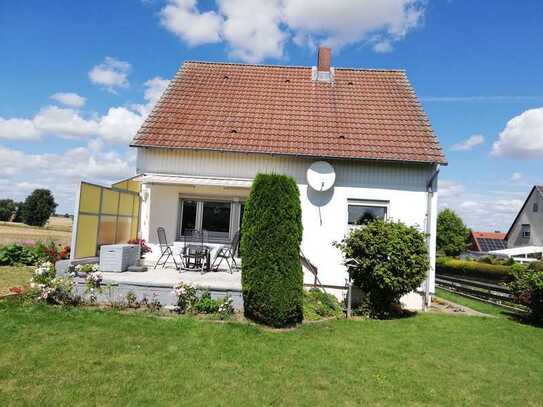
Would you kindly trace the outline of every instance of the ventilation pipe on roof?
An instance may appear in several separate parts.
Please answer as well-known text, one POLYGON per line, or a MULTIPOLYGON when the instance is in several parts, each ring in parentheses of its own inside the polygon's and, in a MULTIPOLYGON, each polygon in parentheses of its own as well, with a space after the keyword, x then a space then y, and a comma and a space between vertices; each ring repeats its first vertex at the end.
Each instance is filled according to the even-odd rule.
POLYGON ((317 62, 317 66, 312 68, 312 79, 318 81, 328 82, 332 82, 334 75, 334 68, 331 67, 331 48, 327 47, 319 47, 318 51, 317 62))

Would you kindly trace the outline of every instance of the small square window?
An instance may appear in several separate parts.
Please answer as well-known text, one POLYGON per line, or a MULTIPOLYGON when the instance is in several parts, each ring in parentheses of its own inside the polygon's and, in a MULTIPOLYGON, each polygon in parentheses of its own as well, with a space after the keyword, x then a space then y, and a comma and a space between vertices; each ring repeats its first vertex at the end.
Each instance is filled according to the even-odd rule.
POLYGON ((533 203, 533 212, 538 212, 538 203, 533 203))

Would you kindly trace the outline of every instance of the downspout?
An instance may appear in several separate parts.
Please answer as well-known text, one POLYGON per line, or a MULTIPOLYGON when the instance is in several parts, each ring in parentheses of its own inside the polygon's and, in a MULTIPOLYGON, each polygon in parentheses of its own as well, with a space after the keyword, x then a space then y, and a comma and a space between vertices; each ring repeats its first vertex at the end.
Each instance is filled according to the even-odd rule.
MULTIPOLYGON (((436 164, 435 170, 428 182, 426 186, 427 194, 426 226, 426 236, 428 251, 430 255, 431 245, 432 219, 432 200, 434 192, 434 184, 436 180, 439 173, 440 168, 440 164, 436 164)), ((424 312, 428 309, 430 305, 430 281, 432 266, 430 265, 429 269, 428 269, 424 292, 424 312)))

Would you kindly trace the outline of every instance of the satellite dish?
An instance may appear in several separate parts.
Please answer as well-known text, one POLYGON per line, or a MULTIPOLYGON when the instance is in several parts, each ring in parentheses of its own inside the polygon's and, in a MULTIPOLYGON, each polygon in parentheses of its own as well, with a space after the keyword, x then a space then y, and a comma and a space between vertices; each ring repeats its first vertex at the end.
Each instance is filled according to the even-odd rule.
POLYGON ((334 185, 336 176, 335 171, 332 165, 327 162, 323 161, 318 161, 311 164, 307 171, 306 175, 309 186, 313 189, 317 191, 327 191, 334 185))

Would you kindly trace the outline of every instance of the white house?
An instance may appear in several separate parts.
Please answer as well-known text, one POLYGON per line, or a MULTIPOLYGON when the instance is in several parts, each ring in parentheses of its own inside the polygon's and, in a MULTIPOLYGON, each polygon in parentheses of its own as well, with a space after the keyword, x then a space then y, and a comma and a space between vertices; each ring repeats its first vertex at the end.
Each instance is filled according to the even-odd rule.
MULTIPOLYGON (((330 67, 330 49, 320 48, 317 67, 308 67, 192 62, 184 63, 135 137, 131 145, 137 149, 137 178, 142 184, 142 200, 140 224, 141 237, 152 244, 157 244, 157 227, 164 227, 169 241, 180 241, 186 229, 209 230, 211 244, 227 241, 240 227, 244 204, 253 178, 260 172, 273 172, 293 176, 300 189, 304 228, 302 252, 317 267, 320 282, 331 289, 345 287, 347 275, 340 253, 334 246, 360 219, 369 216, 398 220, 427 232, 432 266, 428 273, 428 279, 419 292, 404 300, 409 307, 421 308, 434 290, 434 268, 438 171, 445 159, 436 137, 403 71, 393 70, 376 70, 330 67), (327 161, 337 174, 333 187, 323 192, 308 186, 306 172, 315 161, 327 161)), ((306 282, 312 284, 314 276, 307 271, 306 282)))
POLYGON ((523 205, 514 220, 506 235, 505 239, 507 242, 507 248, 514 248, 530 246, 543 246, 543 186, 536 185, 531 190, 523 205))

